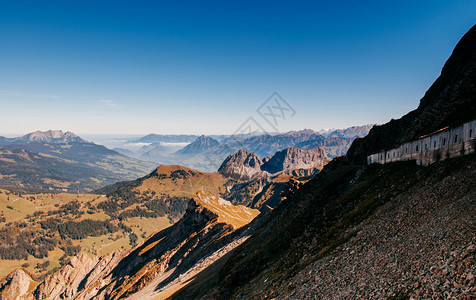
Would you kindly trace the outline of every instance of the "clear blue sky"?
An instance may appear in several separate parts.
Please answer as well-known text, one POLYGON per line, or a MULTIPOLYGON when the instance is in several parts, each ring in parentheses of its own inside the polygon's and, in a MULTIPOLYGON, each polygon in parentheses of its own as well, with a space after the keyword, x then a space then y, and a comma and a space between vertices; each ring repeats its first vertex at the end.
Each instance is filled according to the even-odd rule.
POLYGON ((267 2, 247 1, 61 1, 2 1, 0 7, 0 134, 25 133, 36 130, 60 129, 83 133, 125 133, 130 134, 165 133, 224 134, 233 133, 250 115, 260 122, 256 110, 272 92, 278 91, 296 111, 296 115, 279 124, 279 131, 304 129, 338 128, 369 123, 383 123, 392 118, 397 118, 417 107, 420 98, 439 74, 444 63, 460 38, 476 22, 476 1, 271 1, 267 2))

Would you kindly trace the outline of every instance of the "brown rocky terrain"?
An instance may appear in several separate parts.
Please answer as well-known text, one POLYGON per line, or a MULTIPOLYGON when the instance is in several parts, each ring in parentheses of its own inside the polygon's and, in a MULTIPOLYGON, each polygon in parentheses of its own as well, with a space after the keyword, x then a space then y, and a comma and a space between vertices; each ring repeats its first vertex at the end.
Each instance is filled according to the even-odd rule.
POLYGON ((419 182, 378 209, 373 216, 364 222, 347 230, 346 234, 353 237, 346 243, 340 246, 328 256, 308 266, 279 288, 279 294, 285 294, 289 299, 304 298, 310 295, 319 295, 325 298, 383 298, 393 296, 421 298, 450 298, 471 299, 476 296, 476 218, 476 163, 474 156, 451 163, 458 164, 460 168, 447 172, 449 166, 442 164, 431 167, 427 170, 418 170, 415 178, 424 179, 431 173, 435 175, 425 182, 419 182))

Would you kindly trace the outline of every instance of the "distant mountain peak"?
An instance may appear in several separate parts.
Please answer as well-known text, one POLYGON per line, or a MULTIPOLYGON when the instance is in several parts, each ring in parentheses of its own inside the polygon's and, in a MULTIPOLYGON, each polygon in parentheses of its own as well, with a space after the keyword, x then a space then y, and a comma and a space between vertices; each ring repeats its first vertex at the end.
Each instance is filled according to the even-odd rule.
POLYGON ((311 129, 302 129, 304 130, 292 131, 291 131, 281 134, 283 136, 302 137, 305 136, 319 136, 320 134, 311 129))
POLYGON ((186 146, 182 149, 176 152, 177 154, 184 155, 193 155, 202 153, 214 148, 215 147, 219 145, 219 142, 213 138, 203 135, 201 135, 193 142, 186 146))
POLYGON ((355 126, 350 127, 343 129, 337 129, 327 133, 327 137, 332 137, 347 138, 354 139, 360 137, 366 136, 370 130, 374 125, 375 124, 365 124, 367 125, 355 126))
POLYGON ((47 131, 36 131, 25 135, 16 139, 16 140, 26 142, 37 142, 58 143, 72 143, 70 142, 88 143, 75 134, 69 131, 65 132, 61 130, 49 130, 47 131))

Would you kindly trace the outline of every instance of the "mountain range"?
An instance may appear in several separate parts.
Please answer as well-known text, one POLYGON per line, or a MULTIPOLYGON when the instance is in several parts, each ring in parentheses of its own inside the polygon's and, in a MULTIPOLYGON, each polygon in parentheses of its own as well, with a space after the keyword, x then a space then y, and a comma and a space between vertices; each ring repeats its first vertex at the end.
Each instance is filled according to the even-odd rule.
MULTIPOLYGON (((177 165, 161 165, 140 179, 118 182, 95 191, 100 195, 85 195, 61 206, 45 193, 27 197, 8 191, 0 190, 0 223, 6 223, 0 230, 0 255, 8 260, 17 255, 42 259, 52 252, 63 254, 62 265, 45 273, 46 277, 34 278, 27 271, 29 265, 18 268, 0 281, 0 297, 10 299, 303 299, 309 298, 336 299, 471 299, 475 297, 476 227, 476 153, 472 152, 438 161, 426 167, 417 165, 414 160, 380 164, 367 164, 366 155, 390 148, 423 134, 474 119, 476 110, 476 24, 459 41, 437 79, 427 91, 416 110, 380 126, 373 126, 365 137, 354 138, 366 131, 358 128, 329 132, 324 136, 310 130, 273 135, 261 135, 238 141, 229 138, 217 139, 201 136, 187 149, 191 157, 204 156, 217 158, 237 147, 241 148, 226 155, 216 172, 208 173, 177 165), (133 249, 119 248, 101 255, 82 252, 77 243, 93 237, 105 248, 103 241, 123 241, 127 232, 133 249), (152 232, 138 243, 133 220, 168 218, 170 223, 152 232), (355 138, 346 155, 328 158, 344 148, 343 143, 355 138)), ((39 157, 56 145, 69 149, 85 142, 51 143, 32 141, 20 146, 37 151, 39 157)), ((33 160, 24 148, 17 153, 26 160, 33 160)), ((48 269, 48 260, 35 265, 34 269, 48 269)), ((66 139, 46 132, 46 139, 66 139)))
MULTIPOLYGON (((198 190, 187 204, 183 217, 173 225, 154 234, 130 251, 118 251, 105 256, 90 256, 80 253, 56 272, 48 276, 36 287, 30 288, 31 280, 24 271, 14 271, 0 283, 0 292, 12 297, 95 299, 145 298, 192 299, 289 299, 318 298, 400 299, 421 298, 473 298, 475 289, 474 265, 476 252, 474 216, 476 212, 476 153, 440 161, 426 167, 418 166, 412 161, 367 165, 365 159, 368 154, 394 146, 413 137, 474 118, 476 114, 476 26, 472 26, 460 41, 444 66, 439 77, 421 100, 418 108, 399 119, 372 128, 366 137, 355 140, 345 156, 335 158, 310 180, 297 181, 282 171, 275 179, 282 178, 287 186, 273 195, 278 198, 275 209, 264 208, 259 215, 248 203, 247 208, 236 206, 229 199, 198 190)), ((242 185, 254 185, 254 180, 261 180, 261 168, 274 157, 267 159, 269 149, 259 148, 255 154, 243 151, 226 160, 222 171, 251 176, 251 180, 241 182, 229 175, 226 183, 234 183, 233 188, 242 185)), ((189 170, 175 173, 156 172, 156 180, 165 179, 187 182, 191 175, 189 170)), ((297 151, 291 149, 277 156, 270 170, 286 169, 288 160, 281 157, 297 151)), ((291 133, 273 140, 278 144, 293 137, 291 133)), ((250 138, 269 139, 269 135, 250 138)), ((297 165, 308 165, 299 159, 297 165)), ((299 156, 305 160, 312 154, 299 156)))
POLYGON ((51 144, 56 144, 81 143, 89 143, 71 132, 64 132, 60 130, 49 130, 44 132, 40 131, 29 133, 23 136, 14 138, 10 138, 0 137, 0 146, 11 144, 25 144, 33 142, 40 142, 51 144))
MULTIPOLYGON (((162 164, 178 164, 193 168, 201 171, 212 172, 216 171, 220 166, 222 161, 228 156, 240 150, 244 150, 255 153, 261 157, 273 156, 276 152, 287 148, 294 147, 306 150, 321 147, 325 152, 329 160, 337 156, 344 155, 354 139, 365 136, 373 125, 366 125, 362 126, 356 126, 345 129, 328 132, 323 135, 310 129, 298 131, 292 131, 285 133, 247 135, 221 136, 200 136, 184 148, 177 151, 168 150, 164 145, 164 140, 173 141, 166 136, 153 135, 160 142, 151 142, 155 139, 150 138, 144 139, 139 139, 132 143, 137 143, 149 141, 147 145, 138 150, 133 157, 162 164)), ((172 143, 167 145, 175 150, 174 145, 180 145, 172 143)), ((192 137, 190 136, 184 136, 184 140, 192 137)), ((131 155, 129 152, 121 152, 126 154, 131 155)))
POLYGON ((306 176, 313 175, 323 168, 329 161, 323 149, 318 147, 310 150, 303 150, 295 147, 291 147, 277 152, 271 157, 260 158, 257 154, 244 150, 240 150, 236 153, 227 157, 223 162, 217 171, 225 176, 240 179, 250 179, 254 177, 258 174, 263 175, 263 172, 269 175, 275 175, 279 173, 292 174, 302 174, 307 173, 306 176))
POLYGON ((154 163, 134 159, 100 145, 88 142, 70 132, 64 132, 57 130, 43 132, 39 131, 15 138, 0 138, 0 187, 23 192, 57 191, 64 192, 87 192, 115 182, 139 177, 148 173, 155 167, 154 163))

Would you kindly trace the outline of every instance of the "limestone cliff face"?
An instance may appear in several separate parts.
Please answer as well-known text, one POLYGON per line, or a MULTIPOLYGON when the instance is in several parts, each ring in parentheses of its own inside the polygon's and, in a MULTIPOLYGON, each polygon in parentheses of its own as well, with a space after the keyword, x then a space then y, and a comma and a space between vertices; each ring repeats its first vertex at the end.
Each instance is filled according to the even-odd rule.
POLYGON ((266 158, 262 159, 252 152, 241 150, 225 159, 218 171, 224 176, 239 179, 248 180, 259 175, 275 175, 280 173, 291 174, 297 170, 315 169, 320 170, 324 165, 328 163, 328 159, 325 152, 322 148, 318 147, 308 150, 292 147, 276 152, 271 158, 266 158))
POLYGON ((218 172, 225 176, 243 180, 250 179, 261 171, 261 167, 264 163, 263 160, 254 153, 243 150, 240 150, 234 154, 227 157, 219 168, 218 172))
POLYGON ((22 269, 17 269, 11 273, 0 282, 0 300, 19 299, 31 299, 32 297, 28 293, 30 286, 34 284, 34 282, 29 275, 25 273, 22 269))
POLYGON ((327 156, 323 148, 317 147, 309 150, 305 150, 295 147, 291 147, 275 153, 270 159, 269 157, 262 159, 254 153, 241 150, 227 158, 220 167, 219 171, 224 177, 229 179, 229 186, 223 197, 229 200, 235 205, 239 204, 258 209, 262 211, 267 207, 274 208, 280 203, 280 194, 285 187, 287 182, 293 177, 306 179, 318 173, 328 162, 327 156))
POLYGON ((277 152, 270 160, 263 164, 262 169, 272 174, 282 172, 291 172, 294 170, 307 169, 311 169, 315 168, 322 169, 324 165, 328 163, 328 160, 325 153, 323 149, 318 147, 313 149, 307 150, 303 150, 295 147, 291 147, 277 152))
POLYGON ((118 251, 108 255, 100 257, 81 253, 71 259, 71 261, 57 272, 49 276, 35 289, 34 293, 35 299, 89 299, 90 293, 84 293, 85 288, 89 288, 89 290, 95 291, 93 287, 97 286, 97 282, 103 276, 111 271, 126 254, 126 251, 118 251))

